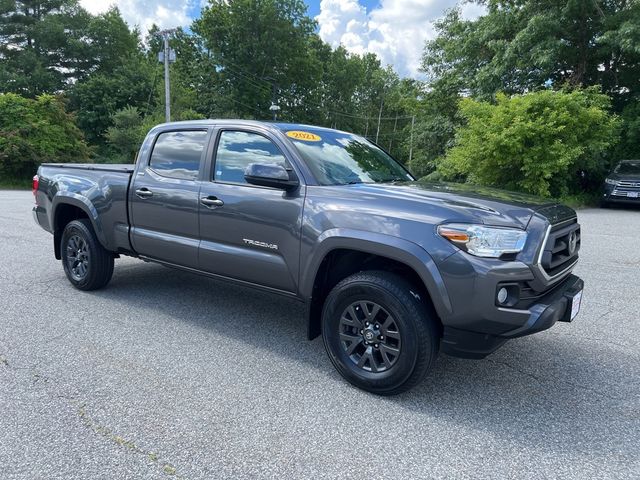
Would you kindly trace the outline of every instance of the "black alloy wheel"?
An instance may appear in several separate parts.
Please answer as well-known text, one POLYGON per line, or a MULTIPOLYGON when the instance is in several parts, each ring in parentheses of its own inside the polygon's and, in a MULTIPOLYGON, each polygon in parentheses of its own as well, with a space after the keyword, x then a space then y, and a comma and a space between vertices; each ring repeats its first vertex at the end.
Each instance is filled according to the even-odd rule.
POLYGON ((88 275, 90 260, 90 255, 87 243, 78 235, 73 235, 67 240, 66 255, 67 266, 73 279, 79 282, 83 280, 88 275))
POLYGON ((382 271, 362 271, 340 281, 331 291, 324 302, 322 317, 322 336, 328 356, 339 373, 353 385, 376 394, 391 395, 405 391, 417 385, 431 367, 437 355, 440 338, 439 321, 432 308, 417 292, 422 291, 394 273, 382 271))
POLYGON ((341 345, 352 362, 358 367, 369 372, 382 372, 392 367, 397 361, 401 352, 401 337, 398 325, 392 316, 381 306, 377 303, 372 301, 357 301, 348 306, 342 314, 339 327, 340 333, 341 345))
POLYGON ((78 219, 70 222, 65 226, 60 242, 61 259, 65 273, 69 281, 78 289, 87 291, 94 290, 104 287, 111 279, 114 267, 114 255, 103 247, 97 238, 92 225, 88 219, 78 219))

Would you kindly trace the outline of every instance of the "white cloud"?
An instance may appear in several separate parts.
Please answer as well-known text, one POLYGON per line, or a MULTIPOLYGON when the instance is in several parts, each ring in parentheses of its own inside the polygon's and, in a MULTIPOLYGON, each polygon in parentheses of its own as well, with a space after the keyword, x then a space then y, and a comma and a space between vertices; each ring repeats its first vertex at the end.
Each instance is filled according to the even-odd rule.
POLYGON ((161 28, 171 28, 181 26, 189 26, 192 20, 189 14, 196 5, 199 13, 200 2, 192 0, 133 0, 80 0, 80 5, 93 14, 102 13, 113 5, 118 7, 123 17, 130 27, 138 25, 144 36, 151 25, 155 23, 161 28))
MULTIPOLYGON (((325 41, 335 47, 341 44, 349 51, 359 54, 366 52, 376 53, 384 64, 392 65, 401 76, 420 77, 419 69, 421 56, 425 41, 434 37, 433 21, 443 16, 446 10, 455 6, 459 0, 380 0, 380 5, 368 12, 357 0, 321 0, 320 13, 316 18, 319 25, 319 35, 325 41)), ((472 4, 465 4, 461 7, 464 18, 474 18, 484 13, 484 7, 472 4)))

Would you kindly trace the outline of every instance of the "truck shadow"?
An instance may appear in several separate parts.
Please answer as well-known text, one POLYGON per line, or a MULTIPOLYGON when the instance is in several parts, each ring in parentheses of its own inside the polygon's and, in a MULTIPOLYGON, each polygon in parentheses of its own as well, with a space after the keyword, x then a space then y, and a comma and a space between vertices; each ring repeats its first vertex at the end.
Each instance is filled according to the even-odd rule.
POLYGON ((639 428, 638 377, 638 360, 618 345, 573 336, 569 330, 572 326, 563 325, 531 337, 513 340, 484 361, 462 360, 441 355, 427 380, 411 391, 395 397, 376 397, 351 387, 339 377, 327 359, 320 339, 306 341, 306 322, 303 305, 295 301, 150 264, 134 263, 118 268, 110 287, 92 294, 146 310, 150 318, 161 313, 249 345, 312 367, 315 375, 321 375, 323 383, 335 383, 335 388, 351 389, 352 400, 418 412, 423 416, 426 429, 431 419, 478 431, 500 441, 527 449, 560 451, 575 450, 586 455, 594 451, 619 455, 621 442, 639 428))

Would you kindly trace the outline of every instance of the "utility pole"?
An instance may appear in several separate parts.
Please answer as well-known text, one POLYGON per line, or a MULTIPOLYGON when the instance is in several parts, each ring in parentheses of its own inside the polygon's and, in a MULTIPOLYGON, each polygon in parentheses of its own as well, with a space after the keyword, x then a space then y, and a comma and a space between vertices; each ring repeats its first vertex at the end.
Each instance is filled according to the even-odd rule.
POLYGON ((378 144, 378 140, 380 129, 381 118, 383 105, 383 100, 381 99, 380 109, 379 112, 377 129, 376 136, 376 142, 374 143, 378 144))
POLYGON ((276 103, 276 94, 277 88, 274 80, 272 84, 272 103, 269 110, 273 112, 273 121, 277 121, 277 113, 280 109, 280 108, 276 103))
POLYGON ((277 121, 277 114, 280 110, 280 108, 278 104, 277 106, 276 100, 277 90, 277 86, 274 79, 270 77, 265 77, 265 80, 271 81, 272 83, 272 96, 271 105, 269 109, 273 114, 273 121, 277 121))
POLYGON ((415 121, 415 116, 416 115, 412 116, 411 126, 410 137, 410 146, 409 157, 409 161, 410 163, 412 159, 413 143, 413 133, 415 121))
POLYGON ((169 46, 169 36, 178 29, 173 29, 168 29, 158 32, 157 35, 162 36, 164 48, 162 53, 159 56, 162 62, 164 61, 165 96, 165 121, 170 123, 170 86, 169 65, 170 61, 175 61, 175 52, 172 51, 169 46))
POLYGON ((397 129, 398 115, 396 112, 396 116, 394 124, 393 134, 389 142, 389 145, 388 150, 390 154, 391 152, 392 143, 395 138, 396 131, 397 129))

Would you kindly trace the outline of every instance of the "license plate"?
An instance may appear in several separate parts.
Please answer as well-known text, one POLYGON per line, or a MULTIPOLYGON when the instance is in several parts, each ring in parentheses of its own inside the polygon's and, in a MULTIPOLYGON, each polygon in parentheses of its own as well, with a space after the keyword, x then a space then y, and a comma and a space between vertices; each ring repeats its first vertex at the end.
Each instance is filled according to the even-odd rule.
POLYGON ((639 192, 627 192, 627 197, 632 198, 638 198, 639 196, 639 192))
POLYGON ((574 296, 572 300, 570 319, 571 322, 575 317, 576 317, 580 310, 581 304, 582 295, 583 291, 582 290, 577 293, 574 296))

